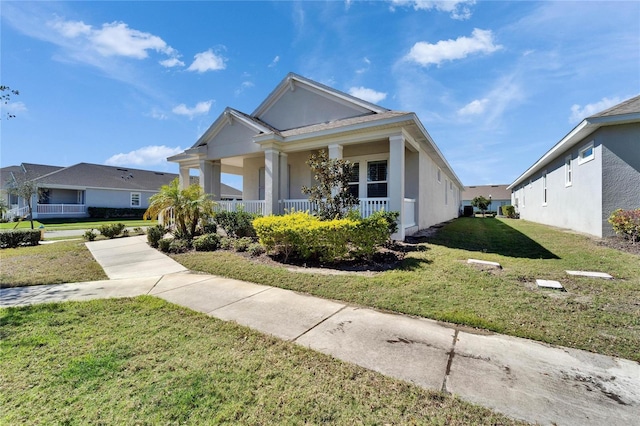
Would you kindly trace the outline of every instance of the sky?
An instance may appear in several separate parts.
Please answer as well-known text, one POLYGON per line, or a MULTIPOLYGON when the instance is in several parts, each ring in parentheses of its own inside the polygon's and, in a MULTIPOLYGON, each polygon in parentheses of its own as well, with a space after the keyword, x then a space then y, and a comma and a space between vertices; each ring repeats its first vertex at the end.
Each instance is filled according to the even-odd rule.
MULTIPOLYGON (((415 112, 464 185, 509 184, 586 117, 640 93, 640 1, 430 1, 424 0, 354 1, 79 1, 65 2, 0 0, 0 84, 20 91, 3 106, 0 133, 0 165, 4 167, 22 162, 63 166, 84 162, 178 173, 178 165, 165 159, 192 146, 227 106, 251 114, 290 71, 392 110, 415 112)), ((241 178, 223 174, 223 182, 241 188, 241 178)))

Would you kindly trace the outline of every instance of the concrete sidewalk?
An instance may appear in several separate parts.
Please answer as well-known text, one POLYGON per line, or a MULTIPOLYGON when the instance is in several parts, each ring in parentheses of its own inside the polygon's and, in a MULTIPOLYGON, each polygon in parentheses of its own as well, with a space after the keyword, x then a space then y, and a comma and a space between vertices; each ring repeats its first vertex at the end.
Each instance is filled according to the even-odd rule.
POLYGON ((0 290, 0 307, 37 303, 110 297, 126 297, 149 294, 223 320, 229 320, 385 374, 412 382, 423 387, 453 393, 468 401, 492 408, 513 417, 543 424, 574 425, 629 425, 637 423, 640 412, 640 363, 567 348, 555 347, 524 339, 474 331, 425 319, 385 313, 309 296, 282 289, 185 271, 172 273, 160 272, 175 267, 173 260, 163 265, 152 253, 142 254, 145 250, 157 252, 145 245, 111 243, 132 238, 87 243, 99 262, 111 263, 105 269, 118 265, 113 275, 133 275, 127 278, 107 281, 0 290), (116 257, 128 259, 117 263, 116 257))

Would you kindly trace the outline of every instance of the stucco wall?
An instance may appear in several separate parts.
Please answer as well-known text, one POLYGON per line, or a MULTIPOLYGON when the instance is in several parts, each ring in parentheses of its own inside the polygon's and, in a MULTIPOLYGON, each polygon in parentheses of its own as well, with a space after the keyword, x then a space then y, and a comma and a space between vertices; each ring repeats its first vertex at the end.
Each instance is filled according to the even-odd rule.
POLYGON ((131 208, 131 192, 137 192, 141 193, 140 200, 141 205, 136 208, 147 208, 149 204, 149 198, 157 192, 145 191, 115 190, 91 189, 87 189, 85 195, 85 203, 87 207, 102 207, 125 208, 131 208))
POLYGON ((215 137, 215 144, 210 142, 207 146, 207 157, 210 159, 218 159, 240 155, 245 155, 251 153, 261 152, 261 147, 252 140, 256 133, 255 129, 250 128, 234 119, 231 125, 225 125, 215 137))
POLYGON ((259 181, 259 169, 265 167, 264 157, 252 157, 243 159, 243 200, 259 200, 259 195, 258 187, 259 181))
POLYGON ((418 201, 419 207, 419 215, 418 220, 420 229, 424 229, 436 224, 458 217, 460 201, 460 195, 461 189, 452 183, 450 190, 447 182, 452 182, 451 177, 446 174, 444 170, 440 170, 440 181, 438 181, 438 172, 439 168, 427 153, 421 150, 419 153, 419 180, 421 197, 418 201))
POLYGON ((349 105, 336 102, 336 99, 331 99, 296 85, 295 91, 288 90, 284 93, 274 106, 269 109, 266 113, 261 115, 259 118, 273 127, 280 130, 285 130, 338 119, 362 115, 366 110, 362 108, 356 108, 355 105, 349 105))
POLYGON ((602 227, 604 236, 610 236, 615 234, 608 220, 609 215, 618 208, 627 209, 633 209, 640 208, 640 123, 629 124, 600 128, 601 138, 603 142, 602 152, 603 170, 602 193, 602 227))
POLYGON ((602 174, 602 149, 599 135, 596 133, 581 141, 569 150, 559 154, 553 162, 546 167, 547 177, 547 203, 543 203, 543 186, 542 171, 532 176, 531 180, 516 187, 512 199, 515 206, 517 196, 517 209, 522 219, 591 234, 598 237, 602 236, 601 216, 602 194, 601 178, 602 174), (594 159, 579 165, 578 156, 579 151, 593 140, 594 143, 594 159), (571 156, 572 176, 572 184, 567 187, 565 176, 565 160, 566 156, 571 156))

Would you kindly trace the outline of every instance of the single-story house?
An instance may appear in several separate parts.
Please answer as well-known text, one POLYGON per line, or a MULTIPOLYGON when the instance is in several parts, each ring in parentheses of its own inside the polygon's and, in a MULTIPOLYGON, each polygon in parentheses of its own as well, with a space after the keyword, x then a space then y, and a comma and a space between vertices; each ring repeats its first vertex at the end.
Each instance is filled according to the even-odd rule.
MULTIPOLYGON (((462 194, 462 207, 467 206, 471 206, 474 198, 481 196, 491 201, 491 202, 488 208, 489 211, 498 211, 500 207, 511 204, 511 191, 507 189, 508 184, 504 184, 502 185, 486 185, 466 186, 462 194)), ((474 211, 479 211, 479 209, 474 208, 474 211)))
POLYGON ((600 237, 611 236, 615 234, 607 219, 615 209, 636 209, 640 207, 640 95, 596 114, 586 118, 513 182, 508 188, 512 193, 512 201, 522 219, 574 230, 600 237))
POLYGON ((400 213, 398 239, 434 224, 457 217, 460 206, 462 184, 416 115, 411 112, 393 111, 352 96, 290 72, 250 115, 227 107, 191 148, 167 159, 180 165, 181 181, 185 183, 191 169, 199 169, 201 183, 206 193, 219 194, 221 173, 237 174, 243 177, 243 208, 247 211, 269 214, 279 214, 291 209, 308 211, 311 207, 301 187, 314 185, 314 178, 306 162, 312 153, 325 148, 330 158, 350 160, 355 166, 351 190, 359 197, 361 213, 365 216, 376 210, 396 211, 400 213))
MULTIPOLYGON (((81 163, 66 167, 23 163, 19 166, 11 166, 0 169, 0 178, 2 182, 2 197, 10 209, 5 215, 9 218, 28 215, 27 201, 11 194, 6 189, 15 182, 32 181, 37 183, 38 190, 32 201, 34 219, 80 217, 88 217, 88 207, 134 208, 146 209, 150 197, 159 191, 161 186, 168 184, 179 176, 176 174, 85 163, 81 163)), ((231 200, 242 199, 241 191, 221 183, 221 198, 231 200)), ((191 177, 190 181, 197 182, 197 177, 191 177)))

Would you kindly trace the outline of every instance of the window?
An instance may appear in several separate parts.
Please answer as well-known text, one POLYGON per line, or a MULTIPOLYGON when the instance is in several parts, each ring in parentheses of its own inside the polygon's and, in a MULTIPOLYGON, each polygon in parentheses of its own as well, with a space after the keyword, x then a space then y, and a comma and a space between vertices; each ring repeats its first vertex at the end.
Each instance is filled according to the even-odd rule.
POLYGON ((387 197, 387 163, 386 159, 381 161, 371 161, 367 163, 367 198, 380 197, 387 197))
POLYGON ((565 159, 565 186, 567 187, 572 185, 572 167, 571 156, 567 156, 565 159))
POLYGON ((547 171, 545 170, 542 175, 542 179, 543 199, 543 206, 546 206, 547 204, 547 198, 548 194, 547 187, 547 171))
POLYGON ((349 179, 348 192, 354 196, 354 197, 359 198, 359 172, 360 170, 359 165, 361 164, 357 163, 353 163, 352 172, 349 179))
POLYGON ((141 194, 137 192, 134 192, 130 193, 130 199, 131 207, 140 207, 141 198, 141 194))
POLYGON ((594 143, 592 140, 591 142, 582 148, 580 149, 578 157, 578 164, 583 164, 592 160, 595 158, 594 143))
POLYGON ((444 188, 445 194, 445 205, 448 205, 448 192, 447 188, 449 184, 448 179, 445 179, 445 184, 444 188))
POLYGON ((442 169, 438 168, 437 173, 437 180, 440 184, 441 182, 441 170, 442 169))

